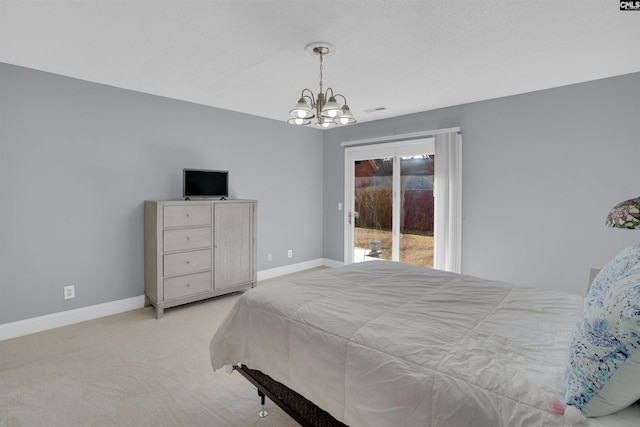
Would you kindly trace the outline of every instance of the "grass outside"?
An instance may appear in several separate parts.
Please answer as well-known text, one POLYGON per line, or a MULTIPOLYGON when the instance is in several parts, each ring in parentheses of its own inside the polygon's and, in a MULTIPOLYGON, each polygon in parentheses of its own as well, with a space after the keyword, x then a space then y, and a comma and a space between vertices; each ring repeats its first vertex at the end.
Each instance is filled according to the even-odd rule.
MULTIPOLYGON (((401 233, 400 240, 400 261, 415 265, 427 267, 433 267, 433 236, 429 235, 409 233, 401 233)), ((378 258, 385 259, 391 259, 392 235, 390 230, 384 230, 355 227, 355 231, 354 242, 356 247, 365 248, 367 255, 369 252, 369 240, 379 240, 381 254, 378 258)))

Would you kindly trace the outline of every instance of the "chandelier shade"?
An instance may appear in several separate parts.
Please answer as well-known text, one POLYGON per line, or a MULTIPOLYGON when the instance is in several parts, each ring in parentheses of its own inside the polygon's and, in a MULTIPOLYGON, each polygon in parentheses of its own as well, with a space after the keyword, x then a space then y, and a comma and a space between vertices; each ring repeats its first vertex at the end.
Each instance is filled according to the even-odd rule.
POLYGON ((331 127, 336 125, 337 123, 336 121, 331 118, 323 117, 319 117, 317 123, 316 122, 316 127, 325 128, 331 127))
POLYGON ((302 92, 297 104, 289 111, 288 123, 295 125, 307 125, 311 123, 311 119, 316 118, 316 127, 325 128, 339 124, 343 125, 357 123, 356 119, 350 111, 345 97, 341 94, 334 94, 332 87, 323 92, 323 57, 333 53, 335 49, 334 45, 324 42, 316 42, 306 45, 305 50, 319 56, 320 60, 320 76, 319 91, 317 96, 309 89, 305 88, 302 92), (343 103, 341 106, 337 99, 341 99, 343 103))
POLYGON ((340 123, 343 124, 351 124, 356 122, 355 118, 350 111, 348 106, 345 103, 345 105, 342 109, 342 114, 339 118, 340 123))
POLYGON ((320 112, 323 117, 328 117, 333 118, 338 116, 342 114, 342 107, 336 102, 335 96, 331 96, 320 112))
POLYGON ((307 118, 294 117, 290 117, 288 120, 288 123, 296 125, 306 125, 311 123, 311 120, 307 118))
POLYGON ((297 104, 290 110, 290 116, 293 117, 305 119, 309 119, 314 117, 314 113, 308 103, 306 102, 304 97, 301 97, 297 104))
POLYGON ((606 225, 610 227, 629 229, 640 229, 640 197, 624 201, 614 206, 609 213, 606 220, 606 225))

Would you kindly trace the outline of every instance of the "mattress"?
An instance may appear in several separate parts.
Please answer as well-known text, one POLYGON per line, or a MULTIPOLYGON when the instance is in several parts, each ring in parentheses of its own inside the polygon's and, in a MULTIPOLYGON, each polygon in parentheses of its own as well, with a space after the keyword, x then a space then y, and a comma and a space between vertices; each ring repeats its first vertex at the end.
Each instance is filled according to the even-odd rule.
MULTIPOLYGON (((212 368, 216 370, 226 365, 241 364, 260 371, 304 396, 345 424, 352 426, 518 426, 522 425, 565 426, 565 418, 550 411, 549 400, 564 397, 563 371, 569 338, 582 310, 583 298, 575 295, 520 286, 388 261, 371 261, 275 281, 249 290, 239 299, 213 337, 210 346, 212 368)), ((640 426, 640 405, 636 404, 611 416, 588 420, 589 425, 615 427, 640 426)))

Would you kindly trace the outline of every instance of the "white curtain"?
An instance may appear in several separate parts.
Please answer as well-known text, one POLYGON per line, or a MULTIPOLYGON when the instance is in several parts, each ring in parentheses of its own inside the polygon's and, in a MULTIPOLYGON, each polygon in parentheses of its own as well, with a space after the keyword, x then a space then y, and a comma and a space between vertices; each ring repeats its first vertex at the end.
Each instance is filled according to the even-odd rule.
POLYGON ((434 191, 435 207, 434 220, 435 224, 434 243, 434 268, 453 272, 461 273, 461 223, 462 219, 461 212, 462 175, 461 166, 461 134, 457 131, 435 134, 435 176, 434 191))

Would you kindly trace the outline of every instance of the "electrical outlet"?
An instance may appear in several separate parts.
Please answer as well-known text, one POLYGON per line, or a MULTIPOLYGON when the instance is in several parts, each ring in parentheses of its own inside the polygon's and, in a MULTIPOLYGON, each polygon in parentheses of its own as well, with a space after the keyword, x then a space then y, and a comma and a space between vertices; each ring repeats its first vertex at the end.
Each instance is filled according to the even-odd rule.
POLYGON ((64 298, 65 299, 70 299, 75 298, 75 286, 71 285, 69 286, 64 286, 63 290, 64 298))
POLYGON ((293 254, 293 253, 292 249, 289 249, 288 252, 288 258, 292 258, 293 254))
POLYGON ((269 262, 273 261, 272 260, 272 254, 270 253, 268 253, 268 257, 267 257, 269 262))

